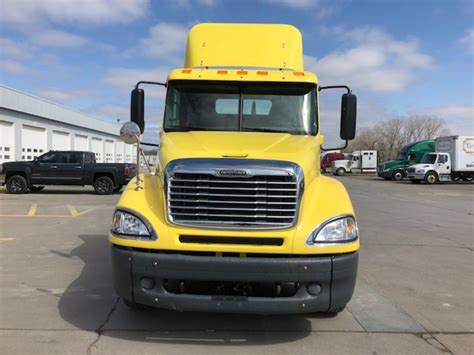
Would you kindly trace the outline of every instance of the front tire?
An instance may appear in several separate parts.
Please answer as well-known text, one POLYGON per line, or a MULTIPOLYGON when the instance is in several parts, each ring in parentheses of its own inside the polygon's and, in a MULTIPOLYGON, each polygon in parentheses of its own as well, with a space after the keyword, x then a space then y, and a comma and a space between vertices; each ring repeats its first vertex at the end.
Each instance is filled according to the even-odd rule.
POLYGON ((16 194, 22 194, 27 192, 28 188, 28 186, 26 178, 20 175, 14 175, 10 177, 9 177, 6 182, 6 188, 9 193, 16 194))
POLYGON ((346 305, 337 308, 331 309, 323 313, 324 314, 329 317, 335 317, 341 312, 345 309, 346 305))
POLYGON ((99 176, 94 182, 94 188, 96 193, 101 195, 105 195, 112 194, 115 187, 113 180, 110 177, 106 176, 99 176))
POLYGON ((140 304, 133 302, 135 301, 128 300, 124 298, 123 297, 123 302, 126 306, 132 310, 136 311, 145 309, 147 306, 140 304))
POLYGON ((438 183, 438 175, 434 172, 428 172, 426 175, 424 180, 426 184, 430 184, 431 185, 436 183, 437 181, 438 183))
POLYGON ((336 171, 336 175, 338 176, 342 176, 345 175, 346 171, 344 168, 338 168, 336 171))
POLYGON ((405 175, 403 171, 401 170, 396 170, 392 175, 392 180, 397 181, 401 181, 404 177, 405 175))

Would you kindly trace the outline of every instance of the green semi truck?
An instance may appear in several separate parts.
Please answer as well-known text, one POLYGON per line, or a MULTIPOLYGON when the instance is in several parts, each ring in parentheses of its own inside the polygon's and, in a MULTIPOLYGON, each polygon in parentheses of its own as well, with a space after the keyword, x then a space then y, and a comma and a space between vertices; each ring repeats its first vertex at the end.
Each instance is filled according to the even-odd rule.
POLYGON ((402 147, 395 160, 386 161, 379 164, 378 167, 378 176, 386 180, 394 180, 398 181, 403 179, 407 174, 407 168, 412 165, 416 164, 420 162, 425 153, 430 153, 435 151, 435 144, 434 140, 425 140, 417 142, 411 143, 402 147))

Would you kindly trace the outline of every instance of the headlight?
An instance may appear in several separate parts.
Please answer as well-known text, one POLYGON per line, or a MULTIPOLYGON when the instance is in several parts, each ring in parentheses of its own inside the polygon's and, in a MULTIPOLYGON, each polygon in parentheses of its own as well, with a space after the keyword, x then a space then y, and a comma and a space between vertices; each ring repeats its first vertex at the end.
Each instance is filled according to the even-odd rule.
POLYGON ((341 216, 326 221, 316 228, 310 235, 307 240, 307 245, 326 244, 335 244, 352 242, 358 239, 358 228, 354 216, 341 216))
POLYGON ((147 239, 153 239, 154 235, 151 226, 147 226, 144 221, 140 218, 131 213, 120 210, 116 210, 114 214, 111 228, 111 232, 119 236, 138 238, 143 237, 147 239))

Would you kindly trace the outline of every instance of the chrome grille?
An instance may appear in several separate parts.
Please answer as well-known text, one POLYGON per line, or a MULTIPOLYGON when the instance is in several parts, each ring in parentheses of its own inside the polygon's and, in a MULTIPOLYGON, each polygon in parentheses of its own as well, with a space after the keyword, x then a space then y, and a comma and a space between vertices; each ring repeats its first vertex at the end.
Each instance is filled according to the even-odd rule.
POLYGON ((410 173, 415 173, 415 168, 409 168, 406 170, 410 173))
MULTIPOLYGON (((188 165, 193 164, 192 159, 187 159, 189 164, 178 164, 173 168, 167 169, 167 194, 168 216, 172 223, 180 225, 220 228, 254 228, 263 229, 286 228, 292 226, 296 222, 299 202, 300 186, 302 186, 302 175, 298 169, 291 169, 287 166, 283 169, 276 169, 276 167, 251 169, 249 161, 241 162, 242 167, 236 166, 236 160, 222 159, 218 161, 219 166, 215 168, 204 168, 200 163, 198 167, 192 167, 188 165), (235 175, 220 176, 219 172, 230 167, 235 175), (242 170, 246 175, 236 175, 242 170)), ((265 161, 261 161, 259 165, 265 165, 265 161)), ((201 162, 206 159, 197 159, 201 162)))

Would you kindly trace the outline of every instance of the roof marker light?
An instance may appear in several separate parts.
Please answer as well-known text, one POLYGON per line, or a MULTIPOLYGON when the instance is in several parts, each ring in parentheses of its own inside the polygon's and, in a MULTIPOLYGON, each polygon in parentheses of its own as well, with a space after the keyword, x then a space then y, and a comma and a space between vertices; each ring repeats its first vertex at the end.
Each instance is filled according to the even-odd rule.
POLYGON ((217 74, 228 74, 228 71, 226 70, 219 70, 218 69, 217 74))
POLYGON ((266 71, 257 71, 257 75, 268 75, 268 72, 266 71))
POLYGON ((304 72, 294 72, 292 73, 296 76, 304 76, 305 75, 304 72))
POLYGON ((237 71, 237 74, 240 75, 247 75, 248 73, 249 72, 244 70, 241 70, 237 71))
POLYGON ((182 71, 180 72, 184 73, 188 74, 186 73, 191 73, 192 71, 192 69, 182 69, 182 71))

